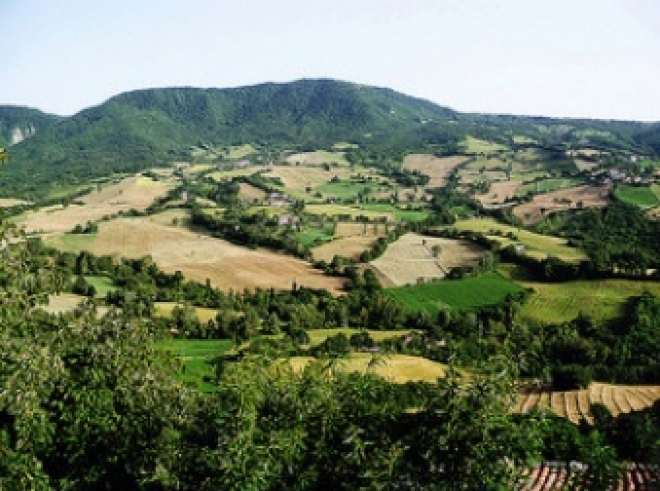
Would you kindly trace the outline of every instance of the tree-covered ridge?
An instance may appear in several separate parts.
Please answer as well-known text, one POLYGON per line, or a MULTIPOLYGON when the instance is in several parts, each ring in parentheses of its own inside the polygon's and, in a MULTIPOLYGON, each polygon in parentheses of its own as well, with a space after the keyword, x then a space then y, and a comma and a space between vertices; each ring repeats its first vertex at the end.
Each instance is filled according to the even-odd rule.
POLYGON ((656 127, 648 123, 560 119, 460 113, 424 100, 404 95, 391 90, 326 79, 287 82, 226 89, 172 88, 139 90, 118 95, 98 106, 87 109, 45 130, 14 148, 10 165, 0 173, 0 193, 8 196, 17 181, 29 181, 35 184, 20 189, 23 195, 38 195, 41 186, 55 183, 70 184, 118 172, 133 172, 157 165, 190 159, 190 146, 221 147, 235 144, 256 143, 275 153, 284 149, 310 149, 327 148, 338 142, 356 143, 363 154, 384 155, 424 150, 442 154, 457 152, 457 143, 469 135, 515 146, 516 139, 523 138, 562 151, 566 148, 587 145, 598 148, 621 149, 632 153, 657 154, 656 127))
POLYGON ((44 113, 36 109, 18 106, 4 106, 0 105, 0 147, 8 147, 45 130, 63 119, 62 117, 44 113))

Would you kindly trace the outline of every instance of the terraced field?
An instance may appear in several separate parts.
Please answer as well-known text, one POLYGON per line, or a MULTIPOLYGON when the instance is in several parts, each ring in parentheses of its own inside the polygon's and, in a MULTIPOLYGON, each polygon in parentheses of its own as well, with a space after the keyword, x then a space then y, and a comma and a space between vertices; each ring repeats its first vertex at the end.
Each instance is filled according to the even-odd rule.
POLYGON ((534 409, 548 409, 559 416, 567 418, 574 423, 578 423, 582 418, 592 423, 593 419, 590 410, 590 404, 604 404, 614 416, 624 413, 641 410, 652 406, 660 397, 660 386, 629 386, 598 383, 592 383, 588 389, 560 392, 556 391, 536 390, 528 392, 519 396, 514 412, 526 413, 534 409))

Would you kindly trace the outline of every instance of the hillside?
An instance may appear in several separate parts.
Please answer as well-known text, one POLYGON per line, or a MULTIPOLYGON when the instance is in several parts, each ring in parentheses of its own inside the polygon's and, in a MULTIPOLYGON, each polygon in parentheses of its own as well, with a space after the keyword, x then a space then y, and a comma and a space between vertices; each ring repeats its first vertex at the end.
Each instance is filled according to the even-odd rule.
POLYGON ((324 148, 339 142, 350 142, 358 145, 361 152, 382 157, 395 152, 402 154, 423 150, 439 153, 457 153, 460 149, 458 143, 469 136, 507 144, 522 140, 532 144, 559 148, 588 146, 651 154, 658 151, 657 126, 642 123, 541 118, 500 115, 462 114, 430 102, 385 89, 326 79, 306 80, 287 83, 272 83, 228 89, 172 88, 139 90, 118 95, 100 105, 85 110, 71 117, 59 119, 36 112, 2 119, 2 114, 13 112, 8 108, 0 108, 0 130, 6 142, 17 128, 25 135, 37 130, 35 136, 13 146, 10 163, 0 172, 0 196, 41 197, 51 186, 83 183, 89 179, 121 172, 134 172, 155 166, 191 159, 191 147, 220 148, 235 144, 254 143, 267 152, 324 148))
POLYGON ((6 147, 17 144, 31 136, 38 134, 49 128, 62 119, 61 117, 44 113, 36 109, 17 106, 0 106, 0 147, 6 147))

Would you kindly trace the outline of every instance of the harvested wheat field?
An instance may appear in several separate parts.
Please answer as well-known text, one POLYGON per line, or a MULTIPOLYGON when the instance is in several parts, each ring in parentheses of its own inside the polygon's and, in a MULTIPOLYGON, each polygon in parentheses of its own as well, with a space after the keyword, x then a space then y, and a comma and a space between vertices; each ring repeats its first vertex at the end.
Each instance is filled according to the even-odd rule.
POLYGON ((583 418, 591 423, 593 419, 590 412, 590 404, 598 403, 605 405, 614 416, 624 413, 641 410, 652 406, 656 400, 660 399, 660 386, 629 386, 598 383, 592 383, 587 390, 557 391, 553 392, 541 390, 530 391, 520 395, 513 411, 525 413, 535 408, 542 409, 550 409, 553 413, 577 423, 583 418))
POLYGON ((239 195, 241 199, 249 201, 251 203, 259 203, 264 201, 267 197, 267 193, 261 189, 247 183, 239 183, 239 195))
POLYGON ((446 185, 448 181, 448 177, 455 168, 470 159, 464 156, 439 157, 429 154, 412 154, 405 157, 403 163, 403 169, 412 171, 415 170, 429 177, 428 187, 441 187, 446 185))
POLYGON ((186 228, 164 225, 155 217, 140 217, 119 219, 101 224, 98 234, 85 236, 63 235, 48 238, 48 243, 65 250, 77 251, 86 250, 98 255, 114 255, 135 258, 150 255, 159 267, 170 274, 180 270, 186 278, 202 282, 208 278, 213 285, 224 290, 263 287, 261 288, 289 289, 294 281, 299 285, 317 288, 325 288, 333 292, 340 292, 343 283, 341 279, 327 276, 300 259, 263 249, 253 250, 193 232, 186 228))
POLYGON ((513 212, 516 217, 520 218, 524 225, 531 225, 539 222, 553 212, 577 208, 579 202, 585 207, 596 207, 601 208, 607 206, 610 201, 610 194, 611 186, 585 186, 563 189, 548 193, 536 195, 531 202, 520 205, 514 208, 513 212))
POLYGON ((303 192, 308 188, 312 189, 327 183, 334 177, 347 181, 354 172, 347 167, 333 167, 329 170, 325 170, 323 167, 315 166, 274 165, 265 175, 268 177, 274 177, 279 178, 287 189, 303 192))
POLYGON ((491 183, 488 193, 476 196, 483 206, 487 207, 491 207, 505 203, 509 199, 514 197, 518 188, 521 186, 521 182, 517 181, 499 181, 491 183))
POLYGON ((384 286, 402 286, 416 283, 420 277, 427 281, 444 278, 452 268, 462 266, 473 266, 478 264, 484 253, 484 249, 466 240, 456 240, 426 236, 412 233, 407 233, 389 246, 383 255, 370 263, 379 277, 385 279, 384 286))
POLYGON ((341 222, 337 224, 334 236, 338 238, 361 237, 369 237, 376 238, 385 236, 389 230, 395 228, 392 226, 380 223, 368 223, 346 222, 341 222))
POLYGON ((155 181, 146 177, 130 177, 113 184, 104 185, 78 199, 76 204, 72 204, 66 207, 51 207, 25 213, 16 217, 15 222, 29 232, 50 233, 57 232, 61 233, 70 231, 77 225, 84 225, 88 222, 96 222, 104 217, 134 209, 142 212, 158 198, 165 196, 172 187, 172 183, 161 181, 155 181))
POLYGON ((374 243, 376 239, 372 236, 366 236, 364 237, 348 237, 335 240, 312 249, 313 256, 315 260, 322 260, 328 262, 332 261, 333 257, 337 255, 355 260, 359 260, 360 256, 364 251, 369 249, 374 243))
POLYGON ((340 166, 349 166, 349 162, 346 160, 344 152, 331 152, 323 150, 318 150, 318 151, 298 153, 288 156, 285 160, 289 163, 296 165, 321 166, 325 164, 334 164, 340 166))
MULTIPOLYGON (((344 370, 348 372, 371 373, 377 374, 394 383, 404 383, 414 381, 422 381, 434 383, 440 378, 444 377, 447 369, 446 365, 420 357, 398 354, 379 358, 367 353, 351 353, 349 357, 338 361, 338 370, 344 370)), ((299 356, 290 358, 289 362, 295 370, 300 370, 315 358, 299 356)))
POLYGON ((0 198, 0 208, 9 208, 14 206, 23 205, 27 205, 32 204, 28 201, 20 200, 21 199, 7 198, 0 198))

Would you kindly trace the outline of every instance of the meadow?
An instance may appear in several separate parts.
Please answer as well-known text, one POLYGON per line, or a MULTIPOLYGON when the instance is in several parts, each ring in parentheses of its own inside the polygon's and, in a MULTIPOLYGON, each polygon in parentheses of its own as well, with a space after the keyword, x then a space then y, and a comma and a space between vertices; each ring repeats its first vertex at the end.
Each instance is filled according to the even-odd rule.
POLYGON ((649 281, 638 281, 623 279, 603 279, 601 280, 583 280, 560 283, 545 283, 516 280, 519 284, 526 288, 531 288, 535 291, 522 306, 520 312, 521 317, 544 323, 560 323, 570 321, 582 313, 588 315, 598 322, 614 318, 621 314, 621 310, 628 298, 641 295, 647 289, 656 295, 660 295, 660 283, 649 281))
POLYGON ((654 207, 660 205, 660 186, 656 185, 650 186, 641 186, 620 184, 615 187, 614 192, 615 197, 621 201, 632 204, 644 209, 654 207))

